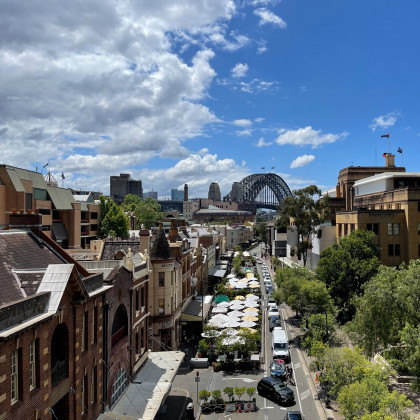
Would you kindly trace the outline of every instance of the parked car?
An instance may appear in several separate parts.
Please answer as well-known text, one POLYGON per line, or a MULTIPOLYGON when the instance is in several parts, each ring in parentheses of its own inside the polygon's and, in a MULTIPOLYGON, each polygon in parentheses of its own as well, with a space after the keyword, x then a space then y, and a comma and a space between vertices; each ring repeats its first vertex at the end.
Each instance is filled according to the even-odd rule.
POLYGON ((282 327, 280 318, 279 318, 272 316, 269 322, 269 328, 270 332, 272 332, 274 328, 278 327, 282 327))
POLYGON ((268 319, 270 320, 272 316, 275 316, 276 318, 280 318, 280 313, 278 309, 276 308, 269 308, 268 311, 268 319))
POLYGON ((286 379, 286 370, 285 368, 286 366, 284 361, 280 359, 276 359, 278 360, 272 360, 270 363, 270 371, 271 377, 276 378, 282 379, 282 380, 286 379))
POLYGON ((272 308, 276 308, 277 310, 277 305, 275 299, 273 298, 269 298, 267 303, 267 307, 268 309, 272 308))
POLYGON ((284 384, 282 380, 269 377, 264 377, 258 382, 257 387, 257 391, 260 396, 265 397, 280 404, 290 404, 294 402, 294 392, 288 387, 284 384))
POLYGON ((305 420, 304 416, 303 415, 300 411, 289 411, 284 418, 284 420, 305 420))

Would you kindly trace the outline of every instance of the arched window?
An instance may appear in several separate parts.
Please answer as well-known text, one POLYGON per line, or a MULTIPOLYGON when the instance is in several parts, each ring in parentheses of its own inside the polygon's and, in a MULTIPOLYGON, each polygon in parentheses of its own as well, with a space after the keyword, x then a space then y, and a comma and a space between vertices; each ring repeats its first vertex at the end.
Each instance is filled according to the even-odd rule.
POLYGON ((128 321, 127 312, 125 307, 122 303, 117 309, 114 318, 112 326, 112 333, 111 344, 112 346, 116 345, 119 341, 128 335, 128 321))
POLYGON ((69 348, 69 336, 67 326, 63 323, 55 328, 52 338, 51 343, 51 381, 53 387, 59 383, 64 378, 68 377, 68 370, 69 348))

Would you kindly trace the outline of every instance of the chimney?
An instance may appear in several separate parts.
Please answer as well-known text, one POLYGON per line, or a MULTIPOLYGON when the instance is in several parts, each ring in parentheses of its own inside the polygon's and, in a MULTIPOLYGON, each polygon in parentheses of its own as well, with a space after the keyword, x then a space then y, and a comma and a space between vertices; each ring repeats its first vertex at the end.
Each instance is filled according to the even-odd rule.
POLYGON ((395 155, 389 153, 385 155, 385 166, 388 167, 395 167, 395 155))
POLYGON ((172 243, 174 243, 181 239, 179 236, 177 224, 177 220, 175 219, 171 219, 171 226, 169 234, 169 241, 172 243))
POLYGON ((184 201, 188 201, 188 185, 186 184, 184 184, 184 201))
POLYGON ((149 252, 149 240, 150 232, 145 227, 143 223, 139 232, 140 242, 140 252, 143 254, 147 253, 145 251, 146 249, 148 254, 149 252))

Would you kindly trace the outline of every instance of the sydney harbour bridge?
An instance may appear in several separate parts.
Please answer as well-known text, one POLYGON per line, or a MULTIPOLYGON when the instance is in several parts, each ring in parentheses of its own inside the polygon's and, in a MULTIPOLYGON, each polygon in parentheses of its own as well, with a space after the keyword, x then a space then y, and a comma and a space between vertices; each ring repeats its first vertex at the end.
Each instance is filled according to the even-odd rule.
POLYGON ((248 203, 256 206, 256 208, 261 208, 277 210, 281 205, 284 198, 293 195, 289 187, 281 177, 274 173, 261 173, 259 174, 253 174, 246 177, 241 181, 233 184, 232 189, 227 195, 223 197, 223 201, 230 201, 248 203))

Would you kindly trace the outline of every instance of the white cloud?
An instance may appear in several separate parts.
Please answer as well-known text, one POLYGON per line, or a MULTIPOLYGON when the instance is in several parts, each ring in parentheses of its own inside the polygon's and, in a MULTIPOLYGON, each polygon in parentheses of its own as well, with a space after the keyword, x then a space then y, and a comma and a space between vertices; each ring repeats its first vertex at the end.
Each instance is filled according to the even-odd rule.
POLYGON ((314 130, 311 126, 307 126, 307 127, 294 130, 286 130, 284 129, 279 131, 280 134, 276 140, 276 144, 283 145, 289 144, 298 146, 311 145, 313 149, 318 147, 322 144, 329 143, 333 143, 348 136, 348 132, 343 132, 339 134, 334 134, 330 133, 326 134, 321 134, 321 130, 314 130))
POLYGON ((306 86, 303 86, 303 85, 299 87, 301 93, 302 92, 303 93, 307 91, 307 90, 306 86))
POLYGON ((248 119, 238 119, 233 122, 234 125, 241 127, 248 127, 252 125, 252 121, 251 121, 248 119))
POLYGON ((249 68, 248 64, 244 63, 238 63, 231 69, 232 77, 236 78, 240 78, 245 77, 249 68))
POLYGON ((304 166, 311 162, 315 159, 315 156, 313 155, 308 155, 307 154, 299 156, 291 162, 290 167, 291 168, 296 168, 304 166))
POLYGON ((399 116, 400 115, 398 111, 392 111, 385 115, 381 115, 373 119, 373 121, 369 126, 369 127, 374 133, 377 128, 379 128, 385 129, 391 127, 396 123, 398 115, 399 116))
POLYGON ((258 16, 260 18, 259 25, 262 26, 269 23, 284 29, 284 28, 288 27, 285 21, 278 16, 276 15, 272 12, 265 8, 261 8, 254 10, 254 15, 258 16))
POLYGON ((259 117, 257 118, 255 118, 254 121, 258 123, 260 123, 264 121, 266 119, 259 117))
POLYGON ((252 130, 248 129, 244 129, 246 130, 240 130, 236 131, 236 135, 243 137, 246 136, 250 136, 252 134, 252 130))
POLYGON ((255 145, 260 148, 266 146, 270 146, 274 143, 272 142, 265 142, 263 137, 261 137, 255 145))
POLYGON ((261 41, 256 41, 257 47, 258 45, 257 51, 257 55, 258 55, 262 54, 268 50, 267 45, 267 41, 265 40, 259 40, 261 41))

